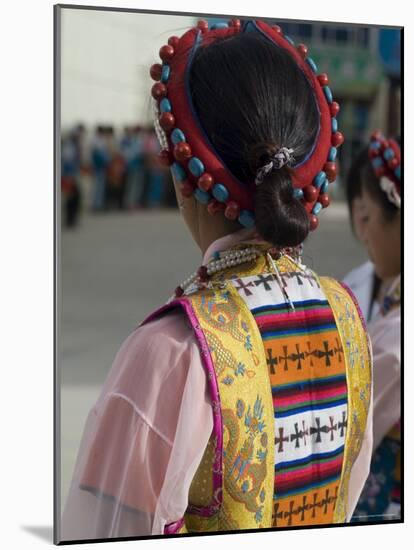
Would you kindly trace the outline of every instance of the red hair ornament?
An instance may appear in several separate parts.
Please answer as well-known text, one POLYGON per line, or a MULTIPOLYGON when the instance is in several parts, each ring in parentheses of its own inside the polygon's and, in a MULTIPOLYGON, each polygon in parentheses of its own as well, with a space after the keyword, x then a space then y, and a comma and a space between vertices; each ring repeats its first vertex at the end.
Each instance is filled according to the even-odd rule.
POLYGON ((256 181, 239 181, 222 162, 201 126, 191 99, 189 84, 189 72, 196 48, 206 46, 215 41, 235 34, 247 32, 259 32, 278 46, 288 51, 300 67, 311 86, 319 112, 319 127, 314 145, 304 159, 290 168, 295 198, 301 200, 308 213, 312 230, 318 226, 318 213, 330 203, 327 194, 329 183, 335 181, 337 148, 344 142, 343 135, 339 132, 336 117, 340 107, 333 99, 327 74, 318 74, 315 62, 308 55, 308 49, 303 43, 296 46, 289 37, 283 34, 279 26, 269 24, 259 20, 246 20, 242 23, 237 18, 225 23, 218 23, 209 27, 207 22, 203 20, 179 37, 170 37, 168 44, 161 47, 160 52, 162 64, 153 64, 150 70, 151 77, 157 82, 152 89, 154 108, 155 129, 162 148, 160 155, 162 162, 169 165, 175 178, 186 191, 186 196, 190 195, 191 188, 196 199, 207 205, 209 213, 213 215, 222 210, 228 219, 237 219, 242 226, 249 227, 255 224, 253 207, 256 181))
POLYGON ((394 204, 397 208, 401 208, 401 151, 398 142, 391 138, 387 139, 384 136, 378 129, 371 135, 368 152, 375 175, 379 178, 381 189, 387 194, 388 200, 394 204))

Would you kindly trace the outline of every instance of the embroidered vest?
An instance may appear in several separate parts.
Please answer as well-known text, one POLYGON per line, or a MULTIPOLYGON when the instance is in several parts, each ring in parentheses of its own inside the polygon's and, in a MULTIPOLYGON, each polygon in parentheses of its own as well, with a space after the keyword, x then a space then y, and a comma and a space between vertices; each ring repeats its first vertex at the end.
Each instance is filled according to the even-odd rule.
MULTIPOLYGON (((165 533, 199 532, 342 523, 347 520, 347 502, 350 473, 361 447, 371 395, 371 354, 366 330, 357 305, 348 290, 335 280, 318 276, 310 270, 304 271, 286 256, 276 261, 286 293, 281 290, 280 283, 264 254, 252 262, 231 268, 213 278, 213 288, 201 290, 172 301, 147 318, 146 322, 162 312, 178 306, 183 308, 195 333, 208 379, 213 405, 213 431, 189 490, 189 504, 184 517, 166 527, 165 533)), ((245 243, 231 248, 243 248, 245 243)))

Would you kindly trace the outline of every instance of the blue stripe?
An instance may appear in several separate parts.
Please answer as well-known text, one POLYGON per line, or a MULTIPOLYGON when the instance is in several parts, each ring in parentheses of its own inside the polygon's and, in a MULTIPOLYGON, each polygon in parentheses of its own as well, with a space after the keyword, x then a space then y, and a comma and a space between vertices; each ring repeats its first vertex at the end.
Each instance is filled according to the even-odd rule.
POLYGON ((274 498, 286 497, 308 491, 311 489, 323 486, 336 480, 340 478, 341 472, 333 476, 328 477, 322 480, 306 485, 300 486, 289 491, 285 492, 274 493, 274 498))
POLYGON ((275 470, 281 468, 286 468, 306 463, 310 461, 322 460, 323 459, 332 458, 344 451, 344 445, 342 445, 335 450, 322 453, 315 453, 302 458, 290 461, 281 462, 275 465, 275 470))
POLYGON ((335 407, 343 404, 347 404, 347 399, 342 399, 329 403, 324 403, 319 405, 315 404, 313 405, 309 405, 295 409, 283 412, 279 411, 275 411, 275 418, 283 418, 287 417, 292 416, 299 413, 314 410, 321 410, 335 407))
POLYGON ((314 328, 310 326, 306 326, 302 328, 286 329, 287 330, 271 331, 272 332, 265 331, 261 332, 262 338, 265 339, 273 338, 281 335, 285 335, 308 334, 326 331, 331 330, 336 330, 336 323, 328 323, 330 324, 318 325, 314 328))
POLYGON ((297 382, 283 385, 272 386, 272 393, 279 391, 283 391, 287 389, 295 389, 293 388, 303 389, 303 386, 307 387, 308 386, 310 387, 319 385, 320 383, 342 381, 346 381, 346 375, 335 375, 335 376, 313 379, 308 379, 301 382, 297 382))
MULTIPOLYGON (((286 309, 290 309, 290 306, 284 302, 279 304, 274 304, 256 307, 251 309, 251 313, 257 313, 265 311, 269 311, 269 312, 286 309)), ((328 301, 322 300, 310 299, 312 300, 298 301, 293 302, 295 308, 302 306, 309 306, 314 305, 319 307, 324 306, 329 306, 328 301)))

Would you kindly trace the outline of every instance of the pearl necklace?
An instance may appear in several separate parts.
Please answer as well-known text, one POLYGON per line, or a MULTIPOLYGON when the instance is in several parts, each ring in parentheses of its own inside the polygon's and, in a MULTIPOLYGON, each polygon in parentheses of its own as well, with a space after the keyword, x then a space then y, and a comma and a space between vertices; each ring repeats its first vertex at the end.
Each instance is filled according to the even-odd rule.
MULTIPOLYGON (((178 297, 184 294, 187 295, 203 287, 211 288, 213 285, 211 281, 208 281, 209 276, 215 273, 240 264, 254 260, 261 254, 261 251, 253 247, 248 247, 244 249, 217 252, 213 255, 213 259, 209 261, 207 265, 203 265, 176 288, 174 297, 178 297)), ((224 283, 218 283, 222 285, 224 283)))

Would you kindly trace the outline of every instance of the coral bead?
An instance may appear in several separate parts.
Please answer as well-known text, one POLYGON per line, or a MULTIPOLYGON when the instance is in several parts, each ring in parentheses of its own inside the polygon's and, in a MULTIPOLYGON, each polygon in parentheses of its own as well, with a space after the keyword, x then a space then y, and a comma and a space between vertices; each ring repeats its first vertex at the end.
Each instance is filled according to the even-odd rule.
POLYGON ((319 196, 318 200, 321 204, 323 208, 326 208, 330 203, 330 199, 328 194, 324 193, 319 196))
POLYGON ((192 186, 188 181, 185 181, 181 183, 179 188, 182 196, 187 198, 192 196, 194 190, 192 186))
POLYGON ((174 150, 174 156, 177 161, 182 162, 183 162, 191 158, 192 153, 191 148, 187 142, 180 142, 175 145, 174 150))
POLYGON ((158 82, 153 85, 151 90, 151 94, 153 98, 158 100, 164 98, 167 94, 167 88, 164 83, 158 82))
POLYGON ((329 182, 333 182, 335 180, 337 173, 337 168, 335 162, 326 162, 324 166, 324 171, 326 172, 329 182))
POLYGON ((150 66, 150 75, 153 80, 158 81, 160 80, 162 72, 162 68, 161 64, 157 63, 150 66))
POLYGON ((311 185, 309 185, 303 189, 305 199, 307 202, 311 202, 315 201, 318 195, 318 190, 315 186, 311 185))
POLYGON ((380 166, 374 170, 376 176, 379 177, 383 176, 385 174, 386 170, 385 166, 380 166))
POLYGON ((172 46, 175 49, 177 46, 179 41, 179 37, 175 36, 171 36, 168 40, 168 45, 172 46))
POLYGON ((213 199, 208 203, 207 208, 208 212, 212 215, 216 214, 216 213, 221 211, 224 210, 225 206, 223 203, 221 203, 215 199, 213 199))
POLYGON ((330 104, 330 112, 332 117, 335 117, 338 113, 340 110, 340 104, 334 101, 330 104))
POLYGON ((312 231, 316 229, 318 227, 319 221, 316 215, 312 214, 309 216, 310 226, 310 230, 312 231))
POLYGON ((209 192, 212 187, 214 182, 213 178, 208 172, 202 174, 199 178, 197 182, 198 187, 204 191, 209 192))
POLYGON ((282 30, 280 26, 276 25, 272 25, 272 27, 270 27, 278 33, 278 34, 282 34, 282 30))
POLYGON ((159 55, 161 59, 165 62, 168 62, 173 58, 175 49, 170 45, 169 44, 161 47, 159 51, 159 55))
POLYGON ((197 28, 203 31, 204 31, 208 30, 208 21, 204 20, 199 20, 197 24, 197 28))
POLYGON ((240 213, 240 209, 238 204, 234 201, 229 201, 227 204, 225 211, 225 217, 228 219, 232 220, 236 220, 238 217, 240 213))
POLYGON ((325 73, 323 73, 317 76, 318 80, 321 86, 328 86, 329 84, 329 79, 327 74, 325 73))
POLYGON ((159 122, 162 128, 167 132, 171 131, 175 124, 175 118, 173 114, 169 112, 163 112, 160 116, 159 118, 159 122))
POLYGON ((378 156, 380 153, 378 149, 372 148, 370 147, 368 151, 368 155, 370 159, 372 159, 378 156))
POLYGON ((305 59, 308 52, 308 49, 306 45, 302 43, 298 45, 297 48, 298 53, 300 54, 303 59, 305 59))
POLYGON ((171 165, 173 161, 170 151, 164 149, 159 152, 157 156, 158 160, 159 163, 164 166, 169 166, 171 165))
POLYGON ((336 147, 339 147, 344 141, 344 137, 342 133, 338 131, 339 132, 335 132, 332 136, 332 145, 336 147))
POLYGON ((388 165, 390 169, 394 170, 399 164, 399 160, 395 157, 388 161, 388 165))

